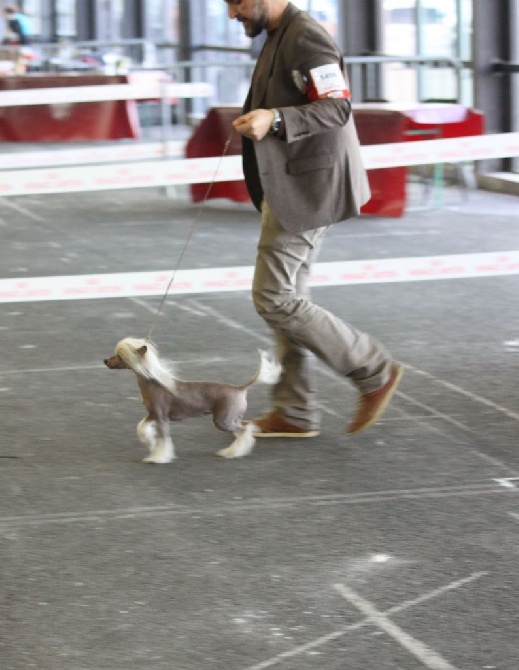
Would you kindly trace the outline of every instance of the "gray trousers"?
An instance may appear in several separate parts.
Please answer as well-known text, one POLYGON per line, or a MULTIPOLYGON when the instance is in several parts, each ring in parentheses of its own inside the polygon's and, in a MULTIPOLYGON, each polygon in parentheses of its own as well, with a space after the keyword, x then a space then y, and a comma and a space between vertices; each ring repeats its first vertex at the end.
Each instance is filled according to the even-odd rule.
POLYGON ((318 427, 320 420, 313 377, 314 357, 318 358, 343 377, 348 377, 363 395, 377 390, 388 380, 392 358, 382 345, 369 335, 358 330, 321 307, 311 302, 308 281, 312 263, 316 258, 326 227, 298 233, 289 233, 283 229, 264 200, 262 208, 262 224, 252 290, 253 299, 256 311, 272 328, 275 335, 276 353, 283 367, 282 378, 272 389, 272 405, 290 422, 303 428, 314 429, 318 427))

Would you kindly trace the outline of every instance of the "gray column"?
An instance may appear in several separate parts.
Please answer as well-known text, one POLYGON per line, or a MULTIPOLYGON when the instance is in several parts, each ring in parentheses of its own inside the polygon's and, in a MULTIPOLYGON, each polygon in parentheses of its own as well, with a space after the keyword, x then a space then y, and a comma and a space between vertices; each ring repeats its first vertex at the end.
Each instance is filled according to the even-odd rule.
MULTIPOLYGON (((473 65, 475 106, 484 112, 486 120, 486 129, 489 134, 512 131, 512 88, 510 76, 492 73, 492 63, 496 60, 510 61, 512 56, 511 45, 512 26, 511 21, 513 0, 501 0, 492 3, 487 0, 474 0, 473 65)), ((484 161, 484 171, 507 169, 511 163, 507 161, 484 161)))

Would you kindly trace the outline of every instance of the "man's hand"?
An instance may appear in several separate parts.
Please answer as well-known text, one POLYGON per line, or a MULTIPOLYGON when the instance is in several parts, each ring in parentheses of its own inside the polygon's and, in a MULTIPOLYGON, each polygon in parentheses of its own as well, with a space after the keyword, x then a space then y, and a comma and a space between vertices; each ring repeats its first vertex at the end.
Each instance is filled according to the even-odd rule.
POLYGON ((274 118, 273 110, 267 109, 257 109, 239 117, 233 121, 233 126, 238 133, 252 140, 258 141, 262 139, 267 135, 274 118))

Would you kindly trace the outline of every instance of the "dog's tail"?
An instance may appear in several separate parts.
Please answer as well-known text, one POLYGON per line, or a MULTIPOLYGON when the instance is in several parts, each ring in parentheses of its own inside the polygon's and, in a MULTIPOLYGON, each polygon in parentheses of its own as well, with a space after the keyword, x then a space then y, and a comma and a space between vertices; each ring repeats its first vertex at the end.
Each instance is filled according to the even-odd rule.
POLYGON ((281 364, 270 354, 266 351, 259 349, 258 351, 260 360, 258 368, 256 372, 250 381, 244 385, 244 388, 248 388, 258 382, 266 384, 274 384, 279 380, 282 370, 281 364))

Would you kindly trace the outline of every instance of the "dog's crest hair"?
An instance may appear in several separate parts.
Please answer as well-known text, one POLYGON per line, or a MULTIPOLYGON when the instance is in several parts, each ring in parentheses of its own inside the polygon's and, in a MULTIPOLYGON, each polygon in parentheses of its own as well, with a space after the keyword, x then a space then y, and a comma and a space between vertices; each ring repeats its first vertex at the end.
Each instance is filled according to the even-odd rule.
POLYGON ((175 381, 172 366, 160 360, 155 345, 151 342, 141 338, 135 338, 129 337, 120 341, 116 347, 116 353, 126 364, 131 370, 145 378, 156 381, 162 386, 169 390, 174 391, 175 387, 175 381), (143 347, 147 347, 144 355, 138 351, 143 347))

